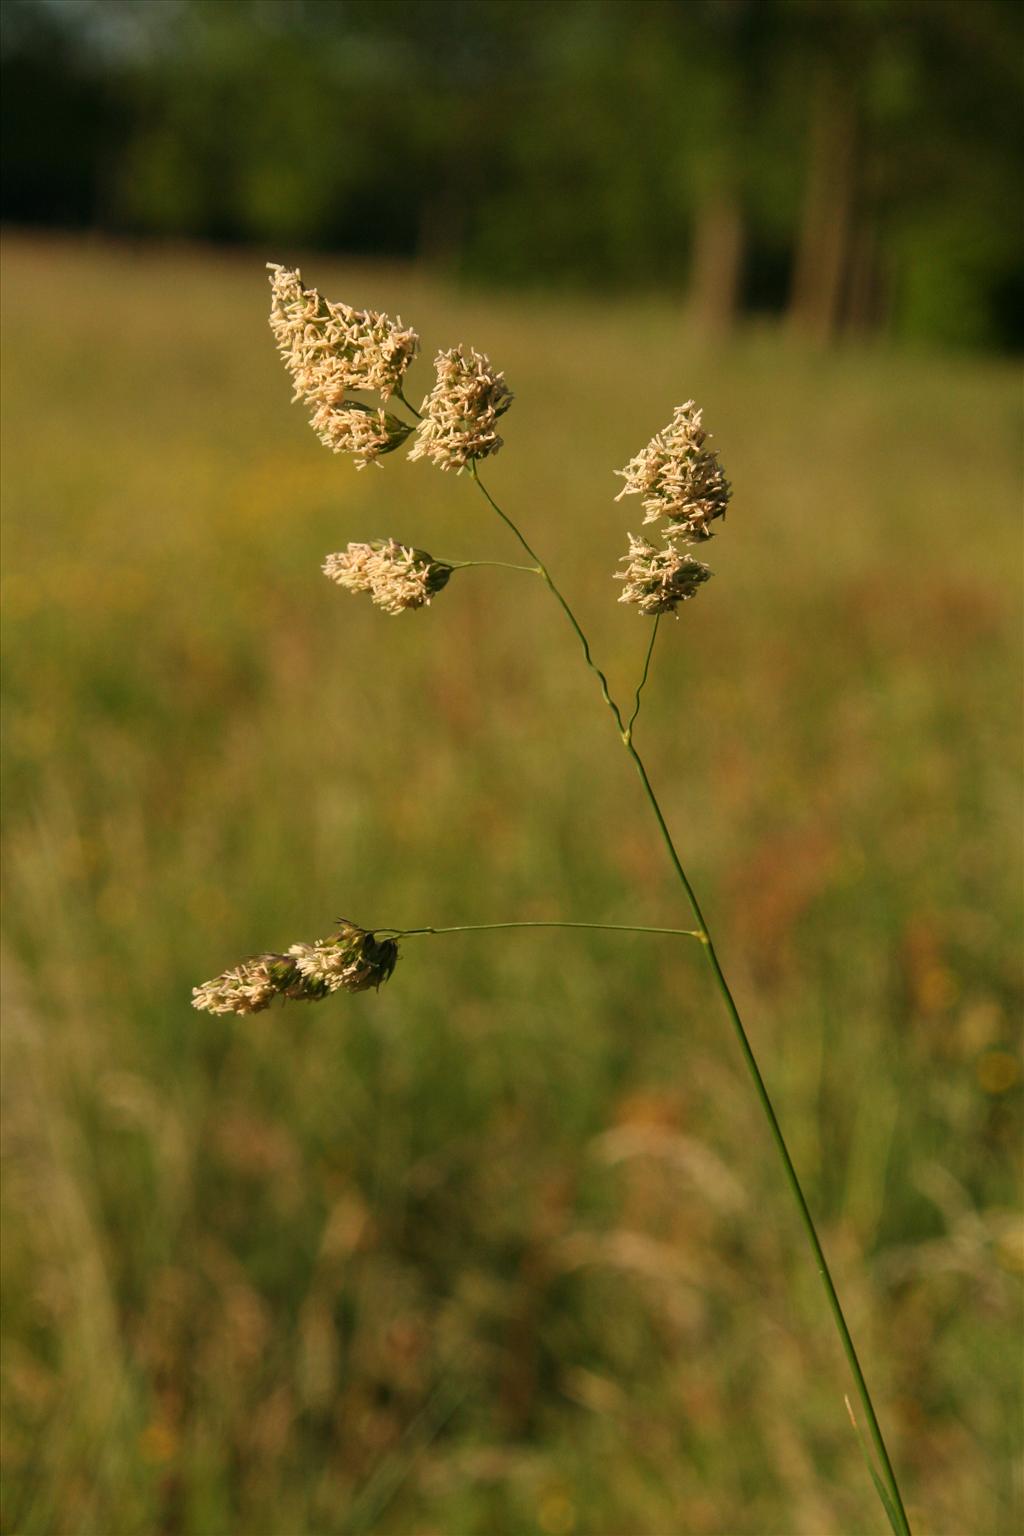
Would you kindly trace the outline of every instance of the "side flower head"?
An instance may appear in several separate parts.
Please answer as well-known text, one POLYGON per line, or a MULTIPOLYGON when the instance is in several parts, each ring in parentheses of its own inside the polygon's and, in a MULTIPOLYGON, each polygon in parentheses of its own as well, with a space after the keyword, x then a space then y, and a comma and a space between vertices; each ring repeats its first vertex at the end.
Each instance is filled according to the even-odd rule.
POLYGON ((678 603, 689 600, 712 575, 710 568, 686 553, 681 553, 668 544, 660 550, 643 538, 629 534, 629 552, 620 562, 627 568, 613 577, 625 583, 619 602, 636 605, 643 614, 653 616, 674 611, 678 603))
POLYGON ((388 613, 395 614, 429 605, 433 596, 447 584, 454 567, 436 560, 425 551, 402 545, 393 538, 363 543, 350 543, 345 550, 328 555, 322 567, 324 574, 341 586, 354 593, 369 592, 372 602, 388 613))
POLYGON ((265 1010, 277 995, 294 1000, 317 1001, 337 991, 361 992, 371 987, 378 989, 392 974, 399 954, 395 939, 378 940, 373 933, 342 919, 335 934, 311 944, 292 944, 287 954, 264 954, 247 960, 193 989, 192 1006, 214 1014, 251 1014, 265 1010))
POLYGON ((619 474, 627 481, 616 500, 630 494, 641 495, 647 524, 664 517, 668 520, 665 539, 692 542, 712 536, 711 522, 725 514, 732 493, 716 453, 706 446, 708 435, 702 427, 702 412, 691 400, 676 408, 673 419, 619 474))
POLYGON ((408 424, 381 409, 373 410, 352 402, 344 402, 337 406, 322 403, 316 407, 310 421, 321 442, 333 452, 353 454, 357 470, 399 447, 413 430, 408 424))
POLYGON ((324 299, 316 289, 303 287, 300 271, 268 263, 272 295, 270 326, 295 388, 294 399, 336 405, 350 391, 373 391, 388 399, 399 391, 406 371, 419 350, 418 334, 387 315, 324 299))
POLYGON ((429 456, 440 468, 461 471, 471 462, 497 452, 504 442, 496 430, 497 419, 508 409, 514 397, 505 383, 503 373, 495 371, 486 355, 460 345, 438 354, 435 360, 437 379, 435 387, 424 401, 416 440, 409 454, 410 460, 429 456))
POLYGON ((418 351, 419 339, 415 332, 383 314, 357 310, 345 304, 325 300, 316 289, 304 288, 299 271, 268 263, 272 294, 270 326, 294 387, 293 401, 303 401, 312 409, 311 424, 323 444, 335 452, 353 453, 359 468, 399 446, 413 429, 398 418, 349 399, 350 392, 373 391, 386 400, 400 391, 405 373, 418 351))

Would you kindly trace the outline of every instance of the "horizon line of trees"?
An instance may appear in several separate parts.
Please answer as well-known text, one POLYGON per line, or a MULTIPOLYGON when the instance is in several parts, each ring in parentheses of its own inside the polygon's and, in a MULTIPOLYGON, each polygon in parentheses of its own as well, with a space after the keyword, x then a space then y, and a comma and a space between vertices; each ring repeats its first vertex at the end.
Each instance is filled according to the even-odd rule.
POLYGON ((193 236, 416 258, 455 276, 556 288, 650 288, 677 292, 708 331, 724 331, 743 313, 772 312, 821 344, 852 330, 1005 350, 1024 348, 1024 223, 1020 203, 1024 10, 1012 0, 160 0, 6 0, 3 16, 3 217, 8 221, 161 236, 193 236))

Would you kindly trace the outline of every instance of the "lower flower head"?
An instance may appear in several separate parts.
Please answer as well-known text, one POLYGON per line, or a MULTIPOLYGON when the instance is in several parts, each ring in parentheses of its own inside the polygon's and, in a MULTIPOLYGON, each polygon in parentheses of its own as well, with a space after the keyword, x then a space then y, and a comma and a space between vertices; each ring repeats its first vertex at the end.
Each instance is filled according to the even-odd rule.
POLYGON ((619 602, 634 604, 645 614, 652 616, 673 611, 678 603, 690 599, 712 575, 710 567, 668 545, 660 550, 645 539, 629 534, 629 552, 620 563, 625 564, 627 570, 616 574, 615 579, 626 583, 619 602))
POLYGON ((373 410, 351 402, 336 404, 320 403, 313 414, 310 423, 322 443, 334 453, 348 453, 354 455, 357 470, 399 447, 413 430, 408 424, 381 409, 373 410))
POLYGON ((369 592, 374 603, 388 613, 395 614, 429 605, 433 596, 446 585, 453 568, 443 562, 436 561, 424 551, 403 545, 392 539, 367 543, 350 543, 345 550, 328 555, 322 569, 330 579, 352 592, 369 592))
POLYGON ((311 944, 294 944, 287 954, 264 954, 247 960, 193 989, 192 1007, 217 1014, 251 1014, 268 1008, 276 995, 295 1000, 315 1001, 341 990, 356 992, 378 987, 390 978, 397 960, 398 948, 395 939, 378 940, 373 933, 342 919, 335 934, 311 944))
POLYGON ((272 954, 262 954, 242 961, 235 967, 193 989, 192 1007, 216 1014, 252 1014, 266 1009, 277 995, 284 991, 297 977, 296 963, 287 956, 272 954))

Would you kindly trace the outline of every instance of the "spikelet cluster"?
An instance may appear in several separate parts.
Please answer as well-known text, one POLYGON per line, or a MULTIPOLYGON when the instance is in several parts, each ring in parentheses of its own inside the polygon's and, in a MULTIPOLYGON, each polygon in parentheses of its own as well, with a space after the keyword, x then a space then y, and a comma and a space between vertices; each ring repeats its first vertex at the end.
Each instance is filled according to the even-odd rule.
POLYGON ((712 536, 711 522, 724 515, 732 493, 716 453, 706 446, 708 435, 702 426, 702 412, 692 400, 676 408, 672 422, 660 432, 619 473, 627 481, 617 500, 629 494, 640 494, 645 512, 645 525, 664 517, 668 521, 663 533, 667 540, 693 541, 712 536))
POLYGON ((317 1001, 339 990, 358 992, 378 987, 391 976, 398 956, 397 943, 391 939, 378 940, 374 934, 342 919, 335 934, 311 944, 293 944, 286 954, 264 954, 243 961, 231 969, 193 989, 192 1006, 214 1014, 252 1014, 265 1010, 277 996, 295 1000, 317 1001))
POLYGON ((429 457, 440 469, 461 471, 472 461, 487 457, 500 449, 504 442, 496 430, 496 421, 510 406, 513 396, 505 383, 503 373, 496 371, 485 355, 460 345, 439 353, 435 361, 437 380, 434 388, 424 401, 415 443, 409 454, 410 459, 429 457))
POLYGON ((418 351, 419 337, 397 319, 324 299, 316 289, 303 287, 300 271, 268 263, 271 285, 270 325, 280 353, 294 385, 293 401, 302 401, 312 408, 311 424, 322 442, 333 451, 354 453, 359 468, 399 445, 412 430, 406 423, 380 410, 372 411, 349 400, 351 392, 373 391, 386 400, 401 390, 402 378, 418 351))
POLYGON ((436 560, 424 551, 403 545, 393 539, 366 543, 350 543, 345 550, 328 555, 322 567, 324 574, 341 586, 354 593, 368 592, 373 602, 390 615, 429 605, 433 596, 445 586, 452 572, 453 566, 436 560))
POLYGON ((618 601, 624 603, 635 604, 643 614, 652 616, 674 611, 677 604, 692 597, 712 575, 710 568, 705 564, 667 544, 660 550, 646 539, 629 534, 629 553, 619 562, 627 567, 614 577, 626 584, 618 601))
POLYGON ((644 525, 664 519, 662 548, 630 533, 628 554, 619 562, 627 567, 614 578, 626 582, 620 601, 636 605, 646 616, 672 612, 679 602, 688 600, 713 574, 707 566, 679 549, 679 544, 691 545, 713 536, 712 522, 724 516, 732 493, 716 453, 708 447, 701 411, 692 400, 676 408, 671 422, 619 472, 626 482, 616 501, 629 494, 641 495, 645 512, 644 525))
POLYGON ((353 454, 357 470, 400 445, 412 429, 383 410, 372 411, 350 403, 339 406, 318 405, 309 421, 321 442, 333 452, 353 454))

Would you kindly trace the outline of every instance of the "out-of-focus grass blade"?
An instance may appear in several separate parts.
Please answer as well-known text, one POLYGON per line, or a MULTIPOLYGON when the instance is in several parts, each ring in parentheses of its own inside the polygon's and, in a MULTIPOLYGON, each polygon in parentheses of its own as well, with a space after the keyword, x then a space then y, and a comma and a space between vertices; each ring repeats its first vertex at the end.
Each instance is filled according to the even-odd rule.
POLYGON ((908 1536, 907 1526, 900 1520, 899 1515, 873 1461, 871 1452, 858 1423, 848 1396, 843 1395, 851 1422, 857 1436, 865 1463, 879 1497, 885 1509, 894 1536, 908 1536))

